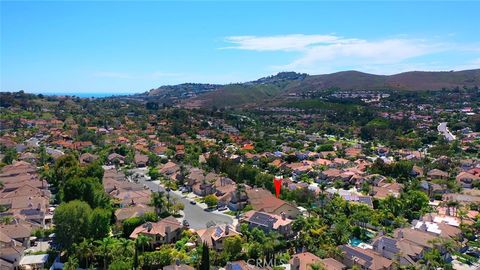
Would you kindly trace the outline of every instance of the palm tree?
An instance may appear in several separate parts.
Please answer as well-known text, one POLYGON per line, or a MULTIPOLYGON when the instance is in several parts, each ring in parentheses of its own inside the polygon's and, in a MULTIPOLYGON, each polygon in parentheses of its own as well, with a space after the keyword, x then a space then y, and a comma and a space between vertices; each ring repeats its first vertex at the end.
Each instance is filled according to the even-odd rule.
POLYGON ((150 238, 144 235, 141 234, 137 237, 136 242, 136 248, 141 248, 142 250, 142 254, 145 250, 145 246, 149 245, 150 243, 150 238))
POLYGON ((245 194, 245 185, 241 183, 239 183, 236 188, 236 196, 238 201, 237 202, 238 204, 237 215, 238 217, 240 213, 240 209, 242 208, 242 195, 245 194))
POLYGON ((153 192, 152 194, 151 203, 155 208, 157 215, 160 215, 167 204, 166 200, 164 196, 164 193, 159 191, 160 192, 153 192))
POLYGON ((79 266, 78 260, 75 256, 71 256, 67 259, 69 260, 64 264, 63 269, 68 270, 77 270, 77 269, 79 266))
POLYGON ((458 216, 460 219, 460 225, 463 225, 463 222, 466 217, 467 217, 468 213, 468 211, 464 208, 459 208, 458 211, 458 216))
POLYGON ((93 257, 94 255, 94 247, 92 244, 91 240, 84 239, 80 244, 75 244, 74 248, 76 251, 76 253, 77 257, 84 260, 85 266, 86 267, 88 268, 89 264, 89 259, 93 257))
POLYGON ((108 258, 111 254, 111 248, 114 243, 114 242, 113 238, 107 237, 101 240, 97 240, 96 242, 99 246, 97 248, 103 258, 103 267, 105 270, 107 269, 108 259, 108 258))
POLYGON ((120 249, 120 254, 125 257, 129 257, 131 253, 131 249, 133 246, 133 241, 130 240, 125 238, 120 238, 118 242, 118 246, 120 249), (127 253, 128 251, 128 255, 127 253))

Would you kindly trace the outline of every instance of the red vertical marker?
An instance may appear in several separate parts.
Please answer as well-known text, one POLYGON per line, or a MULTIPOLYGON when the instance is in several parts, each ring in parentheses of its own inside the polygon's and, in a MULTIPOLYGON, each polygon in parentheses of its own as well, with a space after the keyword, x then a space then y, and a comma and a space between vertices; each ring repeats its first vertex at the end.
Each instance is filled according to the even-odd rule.
POLYGON ((276 195, 277 198, 279 198, 281 187, 282 181, 282 177, 280 177, 276 176, 275 178, 274 176, 274 183, 276 195))

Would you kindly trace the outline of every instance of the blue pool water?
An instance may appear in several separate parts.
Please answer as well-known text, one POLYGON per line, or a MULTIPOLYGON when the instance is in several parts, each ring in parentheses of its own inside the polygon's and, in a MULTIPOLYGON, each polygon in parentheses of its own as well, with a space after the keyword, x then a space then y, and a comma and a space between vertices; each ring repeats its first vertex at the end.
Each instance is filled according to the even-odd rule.
POLYGON ((362 242, 360 239, 354 237, 354 238, 351 239, 349 244, 352 246, 356 246, 355 247, 360 245, 362 242))

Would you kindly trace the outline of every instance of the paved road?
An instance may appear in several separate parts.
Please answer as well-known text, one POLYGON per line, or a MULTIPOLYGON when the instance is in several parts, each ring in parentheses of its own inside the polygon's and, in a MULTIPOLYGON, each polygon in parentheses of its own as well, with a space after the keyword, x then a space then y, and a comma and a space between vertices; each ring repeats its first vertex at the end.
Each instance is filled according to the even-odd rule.
MULTIPOLYGON (((207 222, 212 221, 218 224, 226 224, 224 223, 233 224, 233 217, 225 214, 221 214, 217 212, 206 212, 201 206, 195 205, 190 204, 190 200, 184 198, 180 195, 173 192, 169 192, 170 196, 176 198, 179 202, 183 203, 185 207, 183 211, 186 219, 192 229, 198 229, 205 228, 207 222)), ((147 186, 151 191, 156 192, 161 191, 165 191, 163 187, 156 183, 151 181, 145 181, 145 179, 138 179, 138 182, 143 184, 147 186)))
POLYGON ((447 122, 442 122, 438 125, 437 130, 442 133, 447 141, 452 141, 456 139, 456 138, 449 130, 447 126, 447 122))

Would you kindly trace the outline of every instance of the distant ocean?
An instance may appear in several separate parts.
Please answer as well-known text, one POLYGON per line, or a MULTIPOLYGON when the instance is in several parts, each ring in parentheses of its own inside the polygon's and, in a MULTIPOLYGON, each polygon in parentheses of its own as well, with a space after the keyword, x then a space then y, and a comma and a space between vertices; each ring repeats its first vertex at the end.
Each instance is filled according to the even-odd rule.
POLYGON ((99 98, 115 96, 124 95, 128 95, 133 94, 135 93, 108 93, 96 92, 90 93, 80 92, 74 93, 76 92, 67 92, 63 93, 59 92, 54 92, 56 93, 42 93, 43 95, 52 96, 74 96, 82 98, 99 98))

